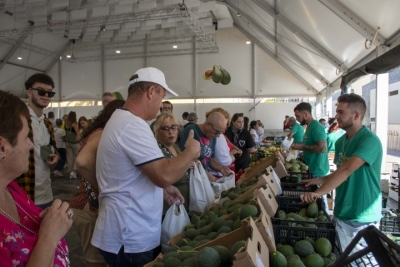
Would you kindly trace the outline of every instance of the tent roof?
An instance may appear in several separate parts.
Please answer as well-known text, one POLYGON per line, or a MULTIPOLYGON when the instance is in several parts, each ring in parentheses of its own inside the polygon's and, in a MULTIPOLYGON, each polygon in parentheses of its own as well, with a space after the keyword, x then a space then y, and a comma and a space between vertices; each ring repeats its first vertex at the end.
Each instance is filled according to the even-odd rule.
POLYGON ((306 87, 316 94, 331 85, 339 86, 338 80, 343 75, 376 57, 376 48, 381 45, 392 47, 399 44, 400 28, 398 21, 398 13, 400 2, 396 0, 377 1, 373 0, 245 0, 210 1, 206 0, 58 0, 0 0, 0 88, 6 84, 9 89, 14 90, 8 83, 11 78, 25 80, 24 70, 49 72, 62 55, 66 61, 77 63, 102 60, 99 53, 101 45, 114 50, 120 47, 128 49, 128 53, 117 55, 110 50, 104 55, 106 60, 144 57, 141 47, 146 43, 149 47, 148 56, 167 56, 171 54, 170 46, 172 42, 179 42, 183 45, 173 53, 190 54, 192 38, 196 38, 196 54, 213 53, 218 52, 218 35, 224 32, 229 32, 251 40, 268 56, 272 58, 306 87), (21 69, 15 77, 10 77, 5 71, 7 65, 21 69), (72 48, 75 53, 71 58, 65 58, 72 48))

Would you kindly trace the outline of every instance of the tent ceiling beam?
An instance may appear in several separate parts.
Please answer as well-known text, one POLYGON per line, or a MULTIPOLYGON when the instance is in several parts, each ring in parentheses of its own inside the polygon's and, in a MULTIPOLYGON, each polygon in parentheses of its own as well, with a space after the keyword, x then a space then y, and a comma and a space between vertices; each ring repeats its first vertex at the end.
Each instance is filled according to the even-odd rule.
POLYGON ((20 37, 17 42, 10 50, 5 57, 0 65, 0 70, 2 69, 11 57, 17 50, 22 43, 25 39, 27 35, 24 35, 20 37))
POLYGON ((70 46, 71 45, 73 41, 71 40, 69 40, 58 52, 58 54, 45 69, 45 73, 48 73, 51 69, 60 59, 60 58, 70 46))
MULTIPOLYGON (((188 55, 194 54, 191 48, 189 49, 182 49, 176 50, 178 49, 159 51, 147 51, 147 57, 163 57, 167 56, 188 55)), ((125 59, 138 58, 142 58, 146 57, 145 53, 141 52, 136 53, 132 53, 116 54, 107 55, 103 58, 106 60, 114 60, 125 59)), ((73 63, 83 62, 96 61, 101 61, 101 55, 97 56, 79 57, 80 58, 62 59, 65 61, 73 63)), ((219 49, 201 48, 196 48, 195 54, 211 54, 218 53, 219 49)))
MULTIPOLYGON (((324 58, 334 66, 342 72, 347 71, 347 68, 343 62, 337 58, 326 49, 313 39, 296 25, 290 21, 284 16, 282 14, 276 13, 274 8, 268 5, 265 1, 261 0, 252 0, 252 2, 259 6, 263 10, 288 29, 294 34, 313 48, 317 50, 321 55, 324 58)), ((230 3, 226 4, 232 6, 237 9, 237 8, 230 3)))
POLYGON ((378 46, 386 42, 385 38, 378 33, 375 32, 378 30, 371 27, 364 21, 353 12, 342 4, 337 0, 319 0, 321 3, 338 16, 348 24, 354 29, 368 40, 372 41, 376 33, 375 44, 378 46))
POLYGON ((317 90, 312 86, 288 65, 281 59, 278 57, 268 48, 259 40, 248 33, 240 26, 234 23, 234 27, 237 29, 259 47, 279 64, 284 68, 302 83, 309 90, 313 91, 314 94, 318 93, 318 90, 317 90))
MULTIPOLYGON (((258 24, 259 23, 242 11, 240 12, 243 19, 244 19, 254 27, 268 39, 272 42, 277 45, 287 53, 296 61, 302 65, 308 72, 323 83, 327 84, 327 85, 331 83, 327 80, 320 74, 315 70, 306 62, 302 59, 295 53, 289 48, 282 43, 277 41, 275 37, 270 33, 262 26, 258 24)), ((228 8, 234 12, 238 10, 228 4, 228 8)))
MULTIPOLYGON (((33 67, 20 64, 10 62, 6 62, 5 64, 14 66, 27 69, 39 72, 44 72, 44 70, 38 69, 33 67)), ((0 61, 0 63, 2 63, 5 61, 0 61)))
MULTIPOLYGON (((23 49, 40 54, 48 56, 52 55, 55 56, 55 52, 38 46, 32 44, 32 45, 25 42, 22 42, 20 46, 21 49, 23 49)), ((0 43, 4 43, 6 44, 13 45, 13 46, 17 44, 18 40, 12 39, 0 39, 0 43)))

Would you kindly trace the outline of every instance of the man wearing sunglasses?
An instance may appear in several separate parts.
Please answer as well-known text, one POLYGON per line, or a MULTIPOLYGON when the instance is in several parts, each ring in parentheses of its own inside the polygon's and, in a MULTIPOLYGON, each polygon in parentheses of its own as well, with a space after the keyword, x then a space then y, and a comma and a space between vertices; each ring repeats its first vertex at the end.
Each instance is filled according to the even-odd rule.
POLYGON ((28 195, 35 203, 38 207, 45 208, 51 205, 53 198, 50 175, 50 168, 55 166, 58 162, 59 158, 55 141, 52 123, 44 116, 43 109, 47 107, 55 93, 52 91, 54 87, 54 83, 51 77, 45 74, 37 73, 28 78, 25 84, 26 92, 28 96, 28 107, 31 117, 28 122, 30 130, 29 137, 34 145, 34 149, 30 150, 29 161, 29 168, 28 172, 20 176, 17 180, 18 184, 26 191, 28 195), (49 146, 51 153, 45 157, 42 152, 43 147, 49 146))

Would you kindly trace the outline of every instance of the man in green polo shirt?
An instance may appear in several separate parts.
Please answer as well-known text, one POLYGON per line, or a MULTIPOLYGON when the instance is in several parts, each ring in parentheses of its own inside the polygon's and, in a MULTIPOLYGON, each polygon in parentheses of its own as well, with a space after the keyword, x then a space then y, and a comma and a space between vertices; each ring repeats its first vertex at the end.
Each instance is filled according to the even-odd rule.
MULTIPOLYGON (((335 157, 334 162, 338 167, 336 171, 329 175, 315 180, 302 181, 308 186, 315 184, 322 184, 320 188, 312 193, 307 193, 301 196, 302 201, 310 202, 324 194, 336 188, 336 194, 334 214, 336 223, 336 228, 343 251, 358 232, 369 225, 374 225, 379 227, 379 222, 381 218, 381 201, 380 180, 382 157, 383 152, 381 143, 378 137, 368 129, 361 124, 366 110, 366 105, 364 99, 360 96, 353 93, 341 95, 338 99, 336 118, 341 128, 347 132, 338 139, 335 145, 335 157)), ((356 248, 357 250, 364 245, 362 241, 356 248)))
MULTIPOLYGON (((314 178, 328 175, 330 173, 329 162, 327 152, 327 148, 325 128, 316 120, 315 121, 311 113, 312 109, 310 103, 302 102, 295 107, 294 111, 296 119, 300 122, 301 125, 307 125, 307 128, 303 138, 303 144, 293 144, 291 147, 292 149, 301 150, 303 151, 303 158, 314 178)), ((323 198, 322 205, 323 210, 328 211, 327 198, 325 193, 322 197, 323 198)))
POLYGON ((297 123, 295 118, 294 117, 290 117, 288 123, 291 128, 291 132, 287 136, 289 140, 293 137, 293 144, 298 144, 303 142, 304 132, 304 128, 298 123, 297 123))

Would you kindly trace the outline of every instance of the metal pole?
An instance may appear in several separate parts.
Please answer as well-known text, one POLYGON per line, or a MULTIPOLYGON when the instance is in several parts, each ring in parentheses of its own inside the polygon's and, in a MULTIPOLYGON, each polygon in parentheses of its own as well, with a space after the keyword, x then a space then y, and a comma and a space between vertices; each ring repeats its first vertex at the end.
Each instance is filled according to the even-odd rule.
POLYGON ((197 67, 196 49, 196 43, 194 35, 192 38, 192 68, 193 82, 192 87, 194 102, 194 112, 197 112, 197 101, 196 103, 197 95, 197 67))
POLYGON ((255 46, 254 42, 252 42, 251 47, 251 66, 252 64, 251 73, 251 84, 253 96, 253 108, 254 106, 253 113, 253 119, 256 119, 256 91, 255 72, 255 46))
POLYGON ((101 95, 105 93, 106 92, 105 85, 106 81, 105 72, 105 51, 104 44, 102 44, 101 47, 101 71, 102 87, 102 93, 101 95))

